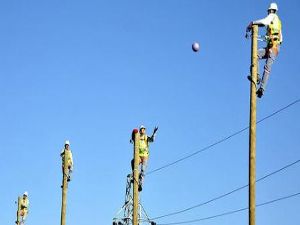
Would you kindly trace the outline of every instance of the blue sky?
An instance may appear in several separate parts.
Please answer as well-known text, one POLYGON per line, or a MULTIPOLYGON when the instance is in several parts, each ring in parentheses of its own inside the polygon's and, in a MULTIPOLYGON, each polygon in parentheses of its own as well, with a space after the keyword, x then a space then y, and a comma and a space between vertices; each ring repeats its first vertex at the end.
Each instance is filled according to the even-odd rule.
MULTIPOLYGON (((141 124, 146 125, 150 134, 156 124, 159 128, 156 142, 152 144, 148 169, 153 170, 211 144, 247 126, 249 118, 249 83, 246 78, 249 72, 250 56, 250 41, 244 38, 245 29, 249 21, 265 17, 270 1, 198 1, 194 0, 110 1, 60 1, 13 0, 0 2, 0 91, 1 114, 0 119, 0 170, 1 183, 0 224, 14 224, 16 207, 14 202, 23 191, 28 191, 31 204, 27 225, 60 224, 61 188, 61 163, 59 155, 65 139, 70 139, 75 164, 73 180, 70 184, 68 195, 67 224, 79 225, 94 224, 109 224, 124 202, 126 176, 130 171, 130 162, 133 152, 129 140, 131 130, 141 124), (200 42, 200 52, 192 53, 191 46, 194 41, 200 42)), ((247 131, 200 154, 146 177, 144 190, 140 199, 151 218, 196 205, 248 183, 248 133, 247 131)), ((269 84, 264 97, 258 101, 257 115, 259 120, 300 97, 298 69, 299 65, 299 16, 300 2, 296 0, 277 1, 283 25, 284 42, 279 56, 273 67, 269 84)), ((300 158, 299 145, 300 124, 299 119, 300 107, 298 103, 257 126, 257 178, 261 177, 300 158)), ((257 204, 295 193, 300 191, 299 168, 298 164, 258 183, 256 196, 257 204)), ((248 193, 245 189, 223 199, 176 216, 161 219, 156 223, 167 223, 195 219, 214 215, 248 206, 248 193)), ((257 224, 292 225, 300 221, 300 196, 257 208, 257 224)), ((248 224, 248 215, 246 211, 235 214, 192 224, 215 225, 248 224)))

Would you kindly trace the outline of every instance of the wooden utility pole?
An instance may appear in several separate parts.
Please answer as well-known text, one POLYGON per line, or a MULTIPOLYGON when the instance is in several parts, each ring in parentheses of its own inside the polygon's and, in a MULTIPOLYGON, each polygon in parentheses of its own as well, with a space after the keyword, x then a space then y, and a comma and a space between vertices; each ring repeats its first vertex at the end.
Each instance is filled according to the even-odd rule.
POLYGON ((139 183, 139 168, 138 170, 139 164, 139 142, 140 136, 138 131, 136 134, 135 132, 134 143, 134 160, 133 179, 133 218, 133 225, 138 225, 138 217, 139 195, 138 189, 139 183))
POLYGON ((17 217, 16 224, 19 225, 20 223, 19 218, 20 218, 19 214, 20 216, 21 202, 21 197, 18 197, 18 202, 17 217))
POLYGON ((255 225, 255 209, 256 205, 255 198, 256 173, 256 102, 257 98, 256 93, 257 87, 257 62, 258 64, 257 48, 258 26, 253 24, 252 29, 252 40, 251 63, 251 79, 250 102, 250 115, 249 138, 249 225, 255 225))
POLYGON ((62 189, 62 198, 61 215, 61 225, 66 225, 66 213, 67 199, 67 195, 68 181, 67 183, 68 175, 67 177, 68 171, 67 158, 66 149, 64 149, 63 162, 63 172, 62 189))

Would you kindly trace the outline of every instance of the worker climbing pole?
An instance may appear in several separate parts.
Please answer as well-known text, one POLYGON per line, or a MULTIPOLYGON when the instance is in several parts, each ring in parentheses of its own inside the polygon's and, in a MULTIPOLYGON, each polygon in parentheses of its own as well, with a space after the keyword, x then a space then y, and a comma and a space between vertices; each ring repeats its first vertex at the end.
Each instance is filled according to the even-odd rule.
POLYGON ((127 175, 127 181, 125 199, 125 203, 113 219, 113 225, 140 225, 144 223, 155 225, 157 224, 153 221, 150 220, 140 201, 139 194, 142 190, 142 187, 146 171, 147 164, 149 155, 149 143, 154 141, 155 135, 159 127, 155 127, 152 136, 147 136, 146 132, 146 128, 142 125, 139 129, 133 129, 130 142, 134 144, 133 153, 133 160, 131 161, 132 173, 127 175), (120 215, 123 210, 123 216, 120 215))
MULTIPOLYGON (((133 212, 134 208, 133 199, 133 175, 132 173, 127 175, 127 179, 125 195, 125 202, 124 204, 119 211, 118 211, 113 219, 113 225, 132 225, 133 223, 133 212)), ((139 197, 138 208, 136 211, 138 212, 137 219, 138 217, 138 223, 139 225, 144 224, 156 225, 155 221, 151 221, 144 208, 141 203, 141 201, 139 197)))
MULTIPOLYGON (((263 74, 262 78, 258 77, 257 85, 259 85, 256 92, 257 97, 261 98, 265 91, 270 74, 272 66, 279 53, 281 44, 283 40, 281 24, 281 20, 277 14, 278 10, 278 7, 276 3, 271 3, 268 9, 268 16, 262 19, 250 22, 246 29, 246 37, 249 37, 248 33, 249 33, 254 25, 261 27, 266 27, 267 31, 266 35, 259 39, 267 42, 266 47, 259 49, 257 55, 259 59, 264 59, 266 60, 263 74)), ((249 80, 253 81, 249 75, 248 77, 249 80)), ((259 76, 259 69, 256 70, 259 76)))
POLYGON ((136 158, 133 159, 131 163, 132 167, 132 170, 134 170, 135 163, 134 159, 138 160, 137 161, 137 166, 139 167, 140 166, 138 179, 139 180, 138 191, 142 191, 144 181, 149 157, 149 146, 151 142, 154 142, 156 133, 159 127, 155 127, 153 132, 151 136, 148 136, 146 132, 146 127, 142 125, 141 125, 138 132, 137 128, 133 130, 132 135, 130 142, 133 143, 137 152, 136 158), (139 136, 138 142, 135 142, 135 135, 139 136))
POLYGON ((251 63, 251 79, 252 81, 250 85, 250 115, 249 138, 249 225, 255 225, 255 199, 256 165, 256 96, 257 74, 257 63, 258 65, 257 56, 257 44, 258 26, 253 24, 252 31, 252 40, 251 63))
POLYGON ((259 99, 263 96, 267 83, 270 73, 272 65, 279 52, 280 46, 282 42, 281 21, 277 15, 278 7, 276 3, 271 3, 268 9, 268 16, 263 19, 251 22, 247 27, 246 32, 246 37, 249 37, 248 33, 252 30, 251 70, 251 75, 247 77, 251 81, 250 84, 251 85, 250 92, 250 109, 249 142, 249 211, 249 225, 255 225, 255 215, 256 205, 255 201, 256 195, 256 125, 256 95, 259 99), (264 48, 258 50, 258 43, 257 43, 259 35, 258 34, 258 26, 267 26, 267 34, 262 40, 267 40, 267 46, 264 48), (266 59, 266 63, 264 67, 264 70, 262 79, 259 78, 259 64, 258 59, 266 59), (256 87, 260 84, 259 88, 256 87))
POLYGON ((71 174, 73 170, 73 160, 72 153, 70 147, 70 143, 67 139, 67 141, 65 141, 64 148, 61 153, 62 161, 62 166, 63 178, 61 187, 62 189, 62 197, 61 216, 61 225, 66 225, 66 212, 67 200, 67 196, 68 182, 72 181, 71 180, 71 174))
POLYGON ((24 225, 28 214, 29 201, 28 196, 28 191, 24 192, 24 193, 22 197, 18 197, 18 202, 17 217, 16 224, 19 225, 24 225))

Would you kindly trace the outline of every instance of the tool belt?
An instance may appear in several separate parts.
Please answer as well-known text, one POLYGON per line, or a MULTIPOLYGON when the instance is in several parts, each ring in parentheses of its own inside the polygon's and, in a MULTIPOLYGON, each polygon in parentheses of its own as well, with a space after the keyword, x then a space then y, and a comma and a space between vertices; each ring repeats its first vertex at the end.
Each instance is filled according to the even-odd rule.
POLYGON ((145 157, 149 156, 149 152, 147 148, 139 148, 139 156, 144 156, 145 157))
POLYGON ((276 47, 281 44, 281 39, 280 41, 279 33, 275 33, 273 34, 268 36, 268 48, 271 48, 276 47))

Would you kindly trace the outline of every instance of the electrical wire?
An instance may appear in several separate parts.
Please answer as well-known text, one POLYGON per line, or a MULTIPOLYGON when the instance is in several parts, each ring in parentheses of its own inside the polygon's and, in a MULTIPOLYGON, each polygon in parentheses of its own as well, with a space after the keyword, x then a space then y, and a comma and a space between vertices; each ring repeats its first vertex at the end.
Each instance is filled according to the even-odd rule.
MULTIPOLYGON (((215 142, 214 143, 203 148, 179 159, 162 166, 156 169, 150 171, 145 175, 149 175, 154 173, 183 161, 196 155, 210 149, 215 146, 226 141, 235 136, 247 130, 248 130, 249 126, 246 127, 236 132, 235 132, 228 136, 215 142)), ((270 118, 283 111, 296 104, 300 102, 300 99, 298 99, 281 108, 272 113, 265 117, 259 120, 258 120, 256 124, 258 124, 270 118)))
MULTIPOLYGON (((195 205, 181 210, 166 214, 152 218, 150 219, 153 220, 160 219, 162 218, 171 216, 183 213, 184 212, 197 208, 215 201, 223 198, 234 193, 243 189, 249 186, 248 184, 243 186, 242 186, 235 189, 219 196, 218 196, 206 201, 195 205)), ((265 179, 282 171, 300 162, 300 159, 297 160, 278 169, 256 180, 256 182, 259 182, 265 179)))
MULTIPOLYGON (((207 220, 213 219, 215 218, 224 216, 237 213, 249 209, 248 207, 244 207, 246 208, 242 208, 235 210, 230 211, 215 215, 207 217, 205 217, 197 219, 184 221, 179 222, 163 223, 159 223, 156 225, 174 225, 192 223, 207 220)), ((286 196, 262 203, 255 205, 258 207, 264 206, 267 205, 280 201, 298 196, 299 194, 300 196, 300 192, 286 196)))

